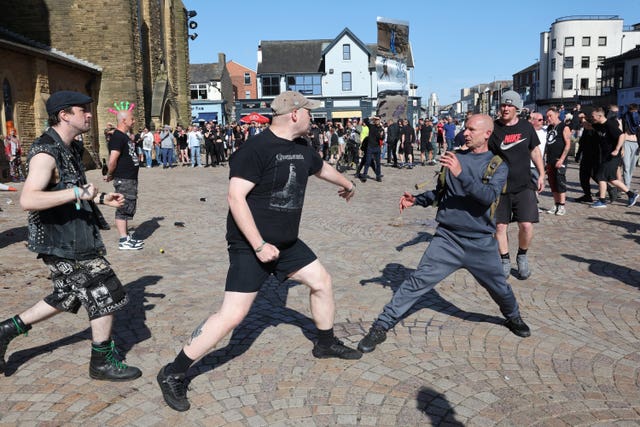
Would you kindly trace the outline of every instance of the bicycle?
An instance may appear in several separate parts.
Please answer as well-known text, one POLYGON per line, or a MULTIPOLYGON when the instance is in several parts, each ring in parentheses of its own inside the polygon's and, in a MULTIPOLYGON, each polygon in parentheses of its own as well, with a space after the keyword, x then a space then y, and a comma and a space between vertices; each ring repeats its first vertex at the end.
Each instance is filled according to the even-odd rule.
POLYGON ((346 144, 345 150, 344 154, 340 157, 336 163, 336 169, 342 173, 349 169, 354 169, 357 167, 358 159, 358 146, 356 142, 352 140, 348 140, 346 144))

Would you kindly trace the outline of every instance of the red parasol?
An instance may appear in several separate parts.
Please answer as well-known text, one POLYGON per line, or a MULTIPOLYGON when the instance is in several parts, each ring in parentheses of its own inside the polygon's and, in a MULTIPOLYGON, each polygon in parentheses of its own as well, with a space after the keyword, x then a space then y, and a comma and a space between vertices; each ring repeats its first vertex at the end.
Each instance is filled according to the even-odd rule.
POLYGON ((258 113, 254 112, 242 117, 240 120, 241 122, 246 123, 256 122, 261 124, 268 123, 269 119, 266 117, 258 113))

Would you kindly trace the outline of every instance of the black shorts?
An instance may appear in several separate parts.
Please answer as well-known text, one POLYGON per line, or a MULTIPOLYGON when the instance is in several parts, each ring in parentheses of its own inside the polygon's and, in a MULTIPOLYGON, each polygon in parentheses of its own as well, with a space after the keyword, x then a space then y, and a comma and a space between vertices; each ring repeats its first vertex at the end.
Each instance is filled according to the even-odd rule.
POLYGON ((618 169, 621 164, 621 156, 617 156, 608 159, 601 163, 596 174, 596 181, 600 182, 603 181, 609 181, 616 180, 617 178, 618 169))
POLYGON ((567 189, 566 182, 566 166, 559 169, 557 169, 552 165, 546 165, 546 171, 550 187, 552 192, 557 193, 566 193, 567 189))
POLYGON ((86 308, 90 321, 113 313, 123 308, 130 301, 120 281, 112 270, 108 261, 102 257, 86 260, 72 260, 49 255, 42 255, 41 257, 50 270, 53 284, 53 292, 43 299, 47 304, 59 310, 73 313, 77 313, 81 305, 86 308))
POLYGON ((511 193, 501 194, 500 199, 495 214, 495 222, 505 224, 511 222, 528 222, 535 223, 539 222, 539 217, 536 194, 534 190, 528 188, 517 193, 511 193))
POLYGON ((131 220, 136 212, 137 206, 138 180, 130 179, 125 179, 115 178, 113 182, 114 188, 116 192, 124 195, 125 199, 123 206, 117 208, 115 215, 115 219, 126 220, 131 220))
POLYGON ((423 153, 427 152, 428 151, 432 151, 431 143, 428 141, 421 141, 420 144, 420 152, 423 153))
POLYGON ((268 277, 272 274, 281 282, 285 281, 289 276, 316 260, 316 256, 310 248, 301 240, 297 239, 294 243, 285 247, 279 247, 280 252, 279 257, 276 261, 265 263, 260 262, 253 249, 244 243, 230 244, 228 249, 230 264, 226 280, 225 291, 249 293, 257 292, 268 277))

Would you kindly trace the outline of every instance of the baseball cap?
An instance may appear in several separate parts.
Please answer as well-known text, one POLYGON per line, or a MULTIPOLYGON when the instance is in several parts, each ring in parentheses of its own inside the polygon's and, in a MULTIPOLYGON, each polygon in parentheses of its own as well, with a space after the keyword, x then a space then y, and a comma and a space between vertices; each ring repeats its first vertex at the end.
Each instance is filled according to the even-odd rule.
POLYGON ((319 101, 311 100, 300 93, 295 91, 286 91, 277 96, 271 103, 271 108, 276 116, 286 114, 296 109, 305 108, 310 110, 318 108, 322 105, 319 101))
POLYGON ((501 105, 510 105, 514 106, 519 109, 523 109, 523 103, 521 98, 519 94, 514 91, 510 90, 503 93, 501 97, 501 105))
POLYGON ((59 91, 52 94, 46 102, 46 109, 49 116, 53 115, 66 108, 73 106, 85 105, 93 102, 92 98, 84 94, 73 91, 59 91))

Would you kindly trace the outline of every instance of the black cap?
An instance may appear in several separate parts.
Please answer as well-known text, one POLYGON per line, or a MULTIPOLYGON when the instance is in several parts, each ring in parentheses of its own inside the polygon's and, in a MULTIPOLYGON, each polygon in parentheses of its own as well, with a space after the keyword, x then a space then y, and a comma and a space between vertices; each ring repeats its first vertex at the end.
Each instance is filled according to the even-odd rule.
POLYGON ((53 115, 66 108, 73 106, 85 105, 93 102, 92 98, 84 94, 73 91, 59 91, 52 94, 46 102, 46 109, 49 116, 53 115))

